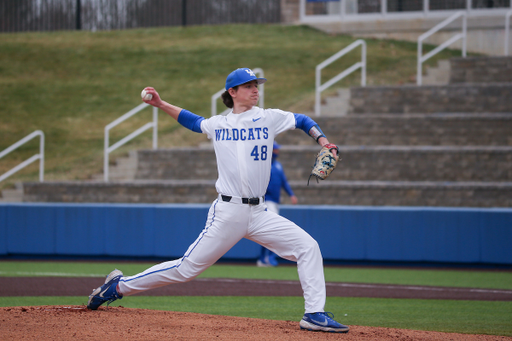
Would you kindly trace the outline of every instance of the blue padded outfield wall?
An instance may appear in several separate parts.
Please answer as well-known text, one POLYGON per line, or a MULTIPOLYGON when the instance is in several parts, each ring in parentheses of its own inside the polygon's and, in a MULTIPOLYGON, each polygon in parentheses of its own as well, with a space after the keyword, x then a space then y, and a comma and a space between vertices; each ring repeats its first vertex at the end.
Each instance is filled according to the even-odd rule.
MULTIPOLYGON (((502 208, 487 209, 471 208, 323 206, 281 206, 281 214, 295 222, 311 234, 319 243, 324 259, 331 261, 438 262, 459 263, 512 264, 512 209, 502 208)), ((197 204, 108 204, 8 203, 0 205, 0 255, 93 256, 180 258, 204 227, 209 205, 197 204)), ((258 258, 260 246, 244 239, 226 254, 224 258, 246 260, 258 258)))

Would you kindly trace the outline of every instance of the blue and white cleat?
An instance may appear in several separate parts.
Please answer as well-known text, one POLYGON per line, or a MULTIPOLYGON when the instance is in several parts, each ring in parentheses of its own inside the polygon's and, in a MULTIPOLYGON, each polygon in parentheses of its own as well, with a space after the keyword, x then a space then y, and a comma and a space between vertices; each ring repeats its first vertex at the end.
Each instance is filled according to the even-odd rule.
POLYGON ((119 270, 115 269, 106 277, 105 284, 98 288, 93 291, 89 298, 88 303, 86 307, 92 310, 97 310, 103 303, 107 302, 107 306, 114 301, 118 299, 122 299, 123 296, 117 292, 117 285, 119 281, 123 276, 123 273, 119 270))
POLYGON ((349 327, 341 324, 337 322, 333 319, 333 314, 329 312, 319 312, 315 313, 305 313, 300 323, 300 328, 305 329, 311 331, 322 331, 327 332, 346 333, 349 331, 349 327))

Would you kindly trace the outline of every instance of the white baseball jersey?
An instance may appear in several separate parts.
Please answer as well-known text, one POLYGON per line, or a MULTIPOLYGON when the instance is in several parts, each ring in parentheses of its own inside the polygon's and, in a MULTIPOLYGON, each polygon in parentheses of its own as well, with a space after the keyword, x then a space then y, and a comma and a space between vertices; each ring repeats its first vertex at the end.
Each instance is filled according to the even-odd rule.
POLYGON ((269 182, 271 166, 273 142, 275 136, 284 131, 295 128, 295 118, 293 113, 275 109, 262 109, 254 106, 252 109, 241 114, 230 113, 226 116, 218 116, 202 121, 201 129, 213 142, 216 155, 219 175, 216 185, 217 192, 226 195, 250 198, 264 196, 269 182))
MULTIPOLYGON (((268 210, 264 202, 257 205, 244 204, 239 200, 225 200, 220 196, 211 205, 204 229, 190 246, 182 258, 158 264, 136 275, 121 278, 118 285, 121 294, 127 296, 169 284, 190 281, 218 260, 238 242, 243 238, 251 240, 274 252, 281 257, 297 263, 299 277, 304 293, 306 313, 324 312, 326 293, 321 252, 317 242, 306 232, 294 223, 283 217, 268 210)), ((274 109, 264 109, 254 107, 247 112, 215 117, 201 121, 201 131, 213 140, 218 166, 219 177, 215 187, 220 195, 242 198, 264 197, 270 177, 273 142, 276 135, 286 130, 295 128, 296 121, 293 113, 274 109)))

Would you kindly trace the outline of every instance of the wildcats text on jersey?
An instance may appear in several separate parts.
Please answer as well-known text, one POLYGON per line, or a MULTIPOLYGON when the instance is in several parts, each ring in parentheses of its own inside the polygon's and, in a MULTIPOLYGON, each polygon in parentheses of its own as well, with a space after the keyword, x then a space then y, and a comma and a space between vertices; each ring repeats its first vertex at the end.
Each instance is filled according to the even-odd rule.
POLYGON ((258 127, 256 128, 249 128, 247 129, 243 128, 239 129, 235 128, 229 129, 215 129, 215 137, 216 141, 224 141, 224 140, 228 141, 232 140, 234 141, 243 140, 241 141, 249 140, 253 140, 268 139, 268 127, 258 127))

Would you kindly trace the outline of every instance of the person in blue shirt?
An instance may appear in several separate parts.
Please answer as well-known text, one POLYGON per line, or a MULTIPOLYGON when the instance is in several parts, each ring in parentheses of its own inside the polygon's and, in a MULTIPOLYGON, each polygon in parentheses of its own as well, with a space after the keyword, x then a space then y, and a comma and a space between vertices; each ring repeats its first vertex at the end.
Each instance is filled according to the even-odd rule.
MULTIPOLYGON (((269 184, 265 196, 265 202, 269 211, 279 214, 279 208, 281 192, 281 188, 283 188, 289 196, 292 204, 297 204, 298 200, 294 194, 288 182, 282 165, 277 159, 279 153, 280 145, 274 141, 273 145, 272 160, 271 172, 269 184)), ((275 253, 262 246, 260 257, 257 261, 257 266, 263 267, 278 266, 277 256, 275 253)))

